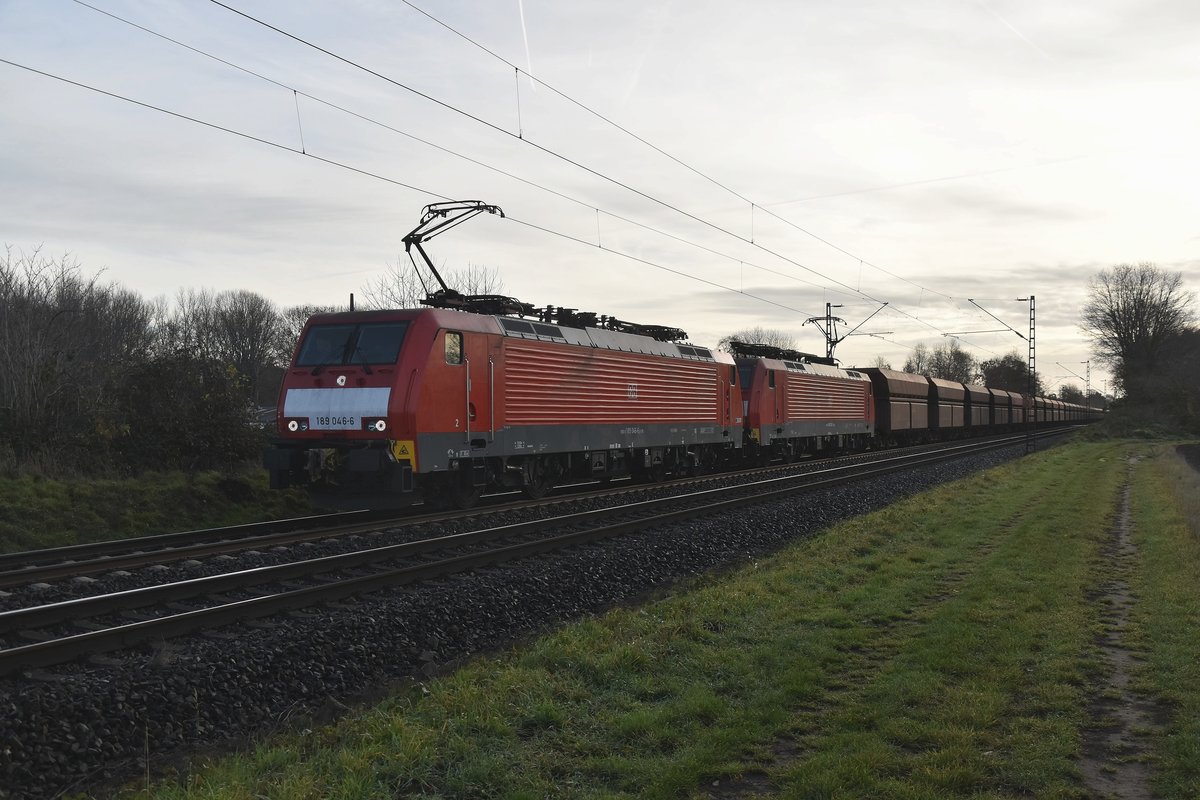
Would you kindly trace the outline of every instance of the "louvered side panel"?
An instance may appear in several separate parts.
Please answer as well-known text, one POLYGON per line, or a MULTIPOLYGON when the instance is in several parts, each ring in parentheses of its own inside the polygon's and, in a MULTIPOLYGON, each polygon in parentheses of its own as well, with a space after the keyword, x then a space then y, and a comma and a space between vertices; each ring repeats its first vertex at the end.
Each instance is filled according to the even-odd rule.
POLYGON ((821 376, 805 376, 788 373, 787 417, 788 421, 811 420, 865 420, 867 416, 867 407, 870 384, 864 381, 851 381, 821 376))
POLYGON ((562 346, 534 346, 511 339, 505 344, 504 405, 506 425, 560 424, 653 423, 717 420, 716 368, 714 364, 632 355, 612 351, 562 346))

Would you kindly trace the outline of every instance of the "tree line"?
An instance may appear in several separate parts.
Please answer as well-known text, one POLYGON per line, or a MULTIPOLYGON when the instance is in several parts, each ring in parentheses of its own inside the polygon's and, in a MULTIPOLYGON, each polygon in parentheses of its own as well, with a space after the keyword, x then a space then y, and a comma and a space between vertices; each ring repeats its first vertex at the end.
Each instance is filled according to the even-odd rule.
POLYGON ((254 418, 255 405, 273 403, 281 373, 307 309, 279 309, 262 295, 246 291, 181 290, 175 298, 147 300, 135 292, 88 274, 71 258, 51 259, 36 251, 27 255, 7 248, 0 255, 0 464, 21 466, 35 463, 52 471, 131 472, 153 469, 224 468, 256 457, 264 435, 254 418))

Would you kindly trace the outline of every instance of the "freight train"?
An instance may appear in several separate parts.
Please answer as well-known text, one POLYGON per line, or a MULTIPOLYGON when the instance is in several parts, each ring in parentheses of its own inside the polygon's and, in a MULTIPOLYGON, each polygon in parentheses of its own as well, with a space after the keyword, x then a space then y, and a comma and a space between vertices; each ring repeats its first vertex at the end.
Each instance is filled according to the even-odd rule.
MULTIPOLYGON (((647 481, 746 464, 1005 431, 1026 424, 1050 425, 1089 421, 1099 412, 1064 402, 883 369, 841 369, 829 360, 764 346, 734 345, 731 354, 685 343, 686 333, 674 328, 634 324, 562 308, 536 309, 507 297, 459 295, 443 285, 417 309, 317 314, 306 323, 282 383, 277 413, 277 438, 263 457, 273 488, 307 485, 328 499, 393 505, 420 499, 434 506, 470 506, 484 491, 517 490, 538 498, 559 482, 626 477, 647 481)), ((431 233, 461 221, 458 211, 500 210, 474 203, 427 207, 421 226, 404 240, 419 251, 439 279, 420 244, 431 233)))
POLYGON ((1089 421, 1099 412, 1078 405, 884 369, 842 369, 803 354, 761 347, 737 347, 731 354, 610 327, 575 326, 524 318, 428 308, 319 314, 307 322, 284 379, 277 414, 277 439, 264 458, 274 488, 305 484, 327 494, 391 500, 422 499, 436 506, 469 506, 482 492, 515 488, 537 498, 558 482, 626 476, 648 481, 742 464, 1006 431, 1031 423, 1047 425, 1089 421))

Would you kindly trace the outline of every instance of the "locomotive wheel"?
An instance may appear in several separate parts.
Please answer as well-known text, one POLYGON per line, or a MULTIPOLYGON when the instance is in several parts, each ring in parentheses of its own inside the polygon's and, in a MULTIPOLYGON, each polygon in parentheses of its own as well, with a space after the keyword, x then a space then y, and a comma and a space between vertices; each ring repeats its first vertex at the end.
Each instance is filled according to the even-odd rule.
POLYGON ((664 465, 660 463, 653 466, 640 469, 633 473, 634 480, 641 483, 659 483, 666 479, 666 469, 664 465))
POLYGON ((470 486, 463 483, 458 475, 440 475, 435 479, 428 479, 422 488, 422 501, 434 511, 443 511, 451 509, 468 509, 473 507, 478 501, 482 493, 482 487, 470 486))
POLYGON ((451 501, 444 490, 444 486, 426 484, 422 487, 421 494, 421 498, 424 505, 437 512, 446 511, 452 507, 451 501))
POLYGON ((448 495, 453 508, 465 510, 474 507, 478 501, 482 493, 482 487, 470 486, 455 484, 449 488, 448 495))
POLYGON ((536 500, 543 498, 553 486, 554 482, 549 465, 542 459, 534 458, 526 461, 522 469, 524 482, 522 492, 526 497, 536 500))

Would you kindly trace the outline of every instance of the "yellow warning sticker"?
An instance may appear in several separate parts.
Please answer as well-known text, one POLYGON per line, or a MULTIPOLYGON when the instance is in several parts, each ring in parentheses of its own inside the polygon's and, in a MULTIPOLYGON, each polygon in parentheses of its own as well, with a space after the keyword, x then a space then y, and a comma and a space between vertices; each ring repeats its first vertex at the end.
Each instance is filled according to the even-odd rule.
POLYGON ((398 440, 392 442, 392 452, 394 457, 397 461, 402 460, 414 460, 415 454, 415 448, 413 440, 398 440))

